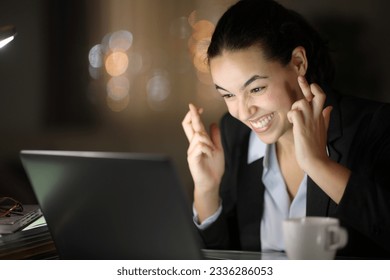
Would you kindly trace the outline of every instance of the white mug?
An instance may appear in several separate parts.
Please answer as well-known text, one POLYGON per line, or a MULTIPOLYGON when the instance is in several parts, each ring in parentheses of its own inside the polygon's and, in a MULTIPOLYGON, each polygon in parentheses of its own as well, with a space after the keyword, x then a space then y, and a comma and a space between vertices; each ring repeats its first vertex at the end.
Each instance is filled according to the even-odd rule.
POLYGON ((339 225, 339 219, 327 217, 306 217, 302 218, 292 218, 283 221, 283 234, 286 254, 289 259, 320 259, 324 260, 329 259, 334 259, 338 249, 342 248, 347 244, 348 238, 347 231, 339 225))

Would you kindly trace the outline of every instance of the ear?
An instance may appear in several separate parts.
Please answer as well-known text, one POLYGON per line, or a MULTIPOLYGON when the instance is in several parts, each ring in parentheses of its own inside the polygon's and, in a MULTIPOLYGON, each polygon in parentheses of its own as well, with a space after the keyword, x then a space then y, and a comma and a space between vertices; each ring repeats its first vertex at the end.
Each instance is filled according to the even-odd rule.
POLYGON ((305 76, 307 70, 308 64, 307 58, 306 56, 306 52, 304 48, 305 47, 299 46, 292 51, 291 60, 290 62, 296 71, 298 75, 305 76))

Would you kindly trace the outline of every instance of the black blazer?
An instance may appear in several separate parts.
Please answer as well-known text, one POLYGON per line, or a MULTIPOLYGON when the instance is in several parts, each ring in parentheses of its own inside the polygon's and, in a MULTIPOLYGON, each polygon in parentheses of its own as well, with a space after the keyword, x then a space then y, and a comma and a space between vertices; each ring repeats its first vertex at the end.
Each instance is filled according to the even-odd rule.
MULTIPOLYGON (((349 168, 352 172, 343 197, 337 206, 308 176, 307 189, 307 216, 326 216, 337 217, 349 233, 349 241, 346 247, 337 253, 342 256, 353 256, 363 258, 383 258, 390 259, 390 105, 373 101, 337 95, 330 93, 327 96, 327 104, 333 106, 328 134, 328 148, 330 157, 335 161, 349 168)), ((257 251, 261 250, 260 237, 260 225, 263 209, 263 202, 264 186, 261 179, 263 170, 263 158, 247 165, 247 157, 250 129, 227 113, 221 120, 222 139, 224 148, 226 165, 220 188, 220 194, 223 202, 223 211, 218 220, 205 230, 199 231, 207 248, 244 250, 257 251)))

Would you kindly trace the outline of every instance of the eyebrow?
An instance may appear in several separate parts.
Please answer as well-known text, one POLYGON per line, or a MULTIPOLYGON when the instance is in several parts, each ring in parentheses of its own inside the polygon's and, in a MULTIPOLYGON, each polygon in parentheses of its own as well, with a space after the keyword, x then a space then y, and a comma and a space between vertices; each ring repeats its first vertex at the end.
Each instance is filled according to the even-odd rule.
MULTIPOLYGON (((265 79, 269 77, 266 76, 254 75, 246 81, 240 89, 241 90, 245 89, 248 86, 253 82, 256 80, 261 79, 265 79)), ((216 89, 219 90, 227 91, 227 92, 229 91, 217 85, 215 85, 216 89)))

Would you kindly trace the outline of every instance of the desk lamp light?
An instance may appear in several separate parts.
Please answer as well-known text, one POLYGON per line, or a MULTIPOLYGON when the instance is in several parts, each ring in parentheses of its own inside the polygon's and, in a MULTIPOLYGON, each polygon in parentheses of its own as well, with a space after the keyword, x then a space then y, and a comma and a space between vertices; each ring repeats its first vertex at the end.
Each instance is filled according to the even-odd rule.
POLYGON ((13 40, 16 35, 16 30, 14 26, 12 25, 8 25, 6 26, 1 26, 0 29, 0 49, 13 40))

